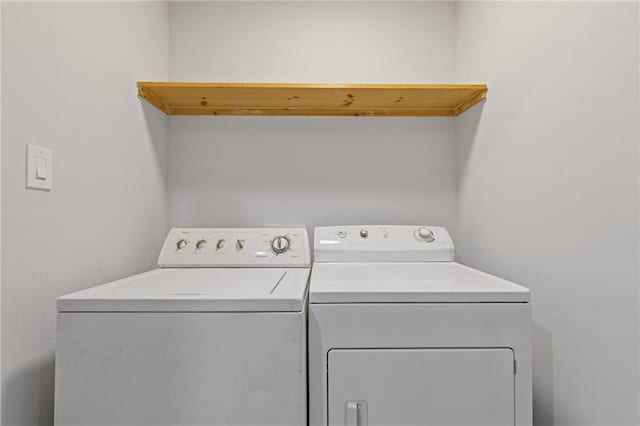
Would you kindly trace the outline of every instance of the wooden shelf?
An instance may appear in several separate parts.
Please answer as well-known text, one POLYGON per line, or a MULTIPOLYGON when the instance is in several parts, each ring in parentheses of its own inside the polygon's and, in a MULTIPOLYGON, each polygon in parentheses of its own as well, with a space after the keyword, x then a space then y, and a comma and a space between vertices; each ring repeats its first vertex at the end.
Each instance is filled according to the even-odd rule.
POLYGON ((192 83, 138 82, 138 95, 168 115, 255 115, 320 116, 457 116, 487 98, 487 85, 365 84, 302 84, 268 83, 192 83))

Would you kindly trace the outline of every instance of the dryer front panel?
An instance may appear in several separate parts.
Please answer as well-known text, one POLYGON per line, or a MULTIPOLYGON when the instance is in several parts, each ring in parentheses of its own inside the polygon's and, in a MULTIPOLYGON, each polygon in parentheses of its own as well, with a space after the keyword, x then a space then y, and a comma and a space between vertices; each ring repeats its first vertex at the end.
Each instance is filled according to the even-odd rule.
POLYGON ((328 353, 328 417, 330 426, 406 426, 427 425, 450 426, 513 426, 515 421, 514 402, 514 355, 512 350, 507 348, 485 349, 334 349, 328 353))

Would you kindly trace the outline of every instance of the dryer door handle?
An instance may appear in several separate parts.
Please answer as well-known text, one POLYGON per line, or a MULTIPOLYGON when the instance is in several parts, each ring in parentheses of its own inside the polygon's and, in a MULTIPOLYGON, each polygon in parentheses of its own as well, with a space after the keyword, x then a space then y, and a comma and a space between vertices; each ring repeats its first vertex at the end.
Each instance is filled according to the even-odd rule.
POLYGON ((345 426, 368 426, 368 409, 366 401, 347 401, 345 405, 345 426))

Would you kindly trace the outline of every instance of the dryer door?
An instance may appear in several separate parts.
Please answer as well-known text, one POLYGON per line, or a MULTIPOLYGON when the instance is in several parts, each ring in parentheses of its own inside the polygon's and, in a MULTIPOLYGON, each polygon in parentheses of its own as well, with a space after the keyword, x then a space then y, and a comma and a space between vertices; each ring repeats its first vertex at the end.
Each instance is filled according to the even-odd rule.
POLYGON ((337 349, 329 351, 328 362, 328 412, 329 426, 432 426, 499 426, 514 425, 514 356, 512 350, 505 348, 491 349, 337 349))

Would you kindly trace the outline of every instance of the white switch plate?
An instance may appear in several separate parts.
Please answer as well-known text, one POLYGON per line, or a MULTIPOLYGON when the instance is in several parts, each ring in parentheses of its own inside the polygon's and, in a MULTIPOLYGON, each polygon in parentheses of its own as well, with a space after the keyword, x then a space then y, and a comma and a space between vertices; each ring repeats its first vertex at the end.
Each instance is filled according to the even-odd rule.
POLYGON ((52 188, 52 177, 53 165, 52 150, 38 146, 27 144, 26 159, 26 187, 29 188, 50 191, 52 188))

